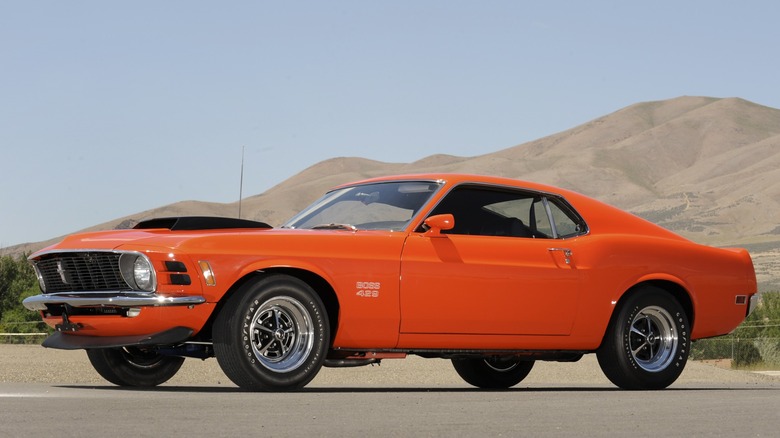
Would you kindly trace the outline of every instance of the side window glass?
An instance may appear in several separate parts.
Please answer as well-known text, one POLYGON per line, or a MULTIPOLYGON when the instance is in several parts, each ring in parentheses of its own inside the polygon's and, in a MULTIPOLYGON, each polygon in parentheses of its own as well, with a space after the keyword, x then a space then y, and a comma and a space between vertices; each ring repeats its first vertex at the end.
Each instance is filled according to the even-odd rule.
MULTIPOLYGON (((472 185, 464 185, 454 188, 434 209, 429 215, 452 214, 455 220, 454 229, 442 231, 446 234, 515 237, 526 238, 566 238, 587 232, 587 227, 584 222, 564 200, 536 192, 472 185)), ((425 232, 422 227, 416 232, 425 232)))
MULTIPOLYGON (((454 229, 443 231, 448 234, 513 237, 529 238, 536 237, 549 237, 541 233, 534 234, 532 223, 534 219, 534 201, 540 198, 533 193, 496 188, 466 185, 457 187, 450 192, 432 212, 431 215, 446 214, 453 214, 455 221, 454 229)), ((547 216, 543 212, 542 220, 547 216)))

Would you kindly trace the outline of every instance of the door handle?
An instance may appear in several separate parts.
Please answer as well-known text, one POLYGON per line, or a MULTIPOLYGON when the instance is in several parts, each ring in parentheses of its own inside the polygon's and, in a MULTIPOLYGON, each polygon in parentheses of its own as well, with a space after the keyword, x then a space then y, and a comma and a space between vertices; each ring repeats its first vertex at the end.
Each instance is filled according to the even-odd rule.
POLYGON ((559 251, 563 252, 565 258, 565 262, 567 265, 571 263, 571 259, 572 253, 571 249, 567 248, 548 248, 548 251, 559 251))

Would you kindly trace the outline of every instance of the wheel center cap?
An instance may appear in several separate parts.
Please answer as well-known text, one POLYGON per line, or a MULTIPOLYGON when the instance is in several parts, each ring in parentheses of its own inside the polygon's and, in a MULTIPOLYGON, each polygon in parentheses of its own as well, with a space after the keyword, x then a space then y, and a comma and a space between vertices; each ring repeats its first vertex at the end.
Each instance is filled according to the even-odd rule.
POLYGON ((274 331, 274 338, 279 341, 283 340, 285 336, 284 332, 282 329, 278 329, 274 331))

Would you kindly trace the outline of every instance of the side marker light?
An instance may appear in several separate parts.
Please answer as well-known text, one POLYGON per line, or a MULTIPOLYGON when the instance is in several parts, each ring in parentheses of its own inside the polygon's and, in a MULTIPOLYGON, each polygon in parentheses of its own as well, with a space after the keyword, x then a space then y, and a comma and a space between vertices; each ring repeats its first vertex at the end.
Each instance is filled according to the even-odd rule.
POLYGON ((204 281, 207 286, 216 286, 216 279, 211 267, 208 261, 198 261, 198 266, 202 272, 204 281))

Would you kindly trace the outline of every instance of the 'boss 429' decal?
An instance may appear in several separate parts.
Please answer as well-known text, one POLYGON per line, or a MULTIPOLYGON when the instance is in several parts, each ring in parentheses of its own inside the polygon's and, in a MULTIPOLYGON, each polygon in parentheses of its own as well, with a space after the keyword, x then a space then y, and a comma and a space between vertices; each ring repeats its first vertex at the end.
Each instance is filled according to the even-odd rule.
POLYGON ((361 297, 370 298, 378 298, 381 286, 381 282, 364 282, 358 281, 356 284, 357 290, 356 295, 361 297))

